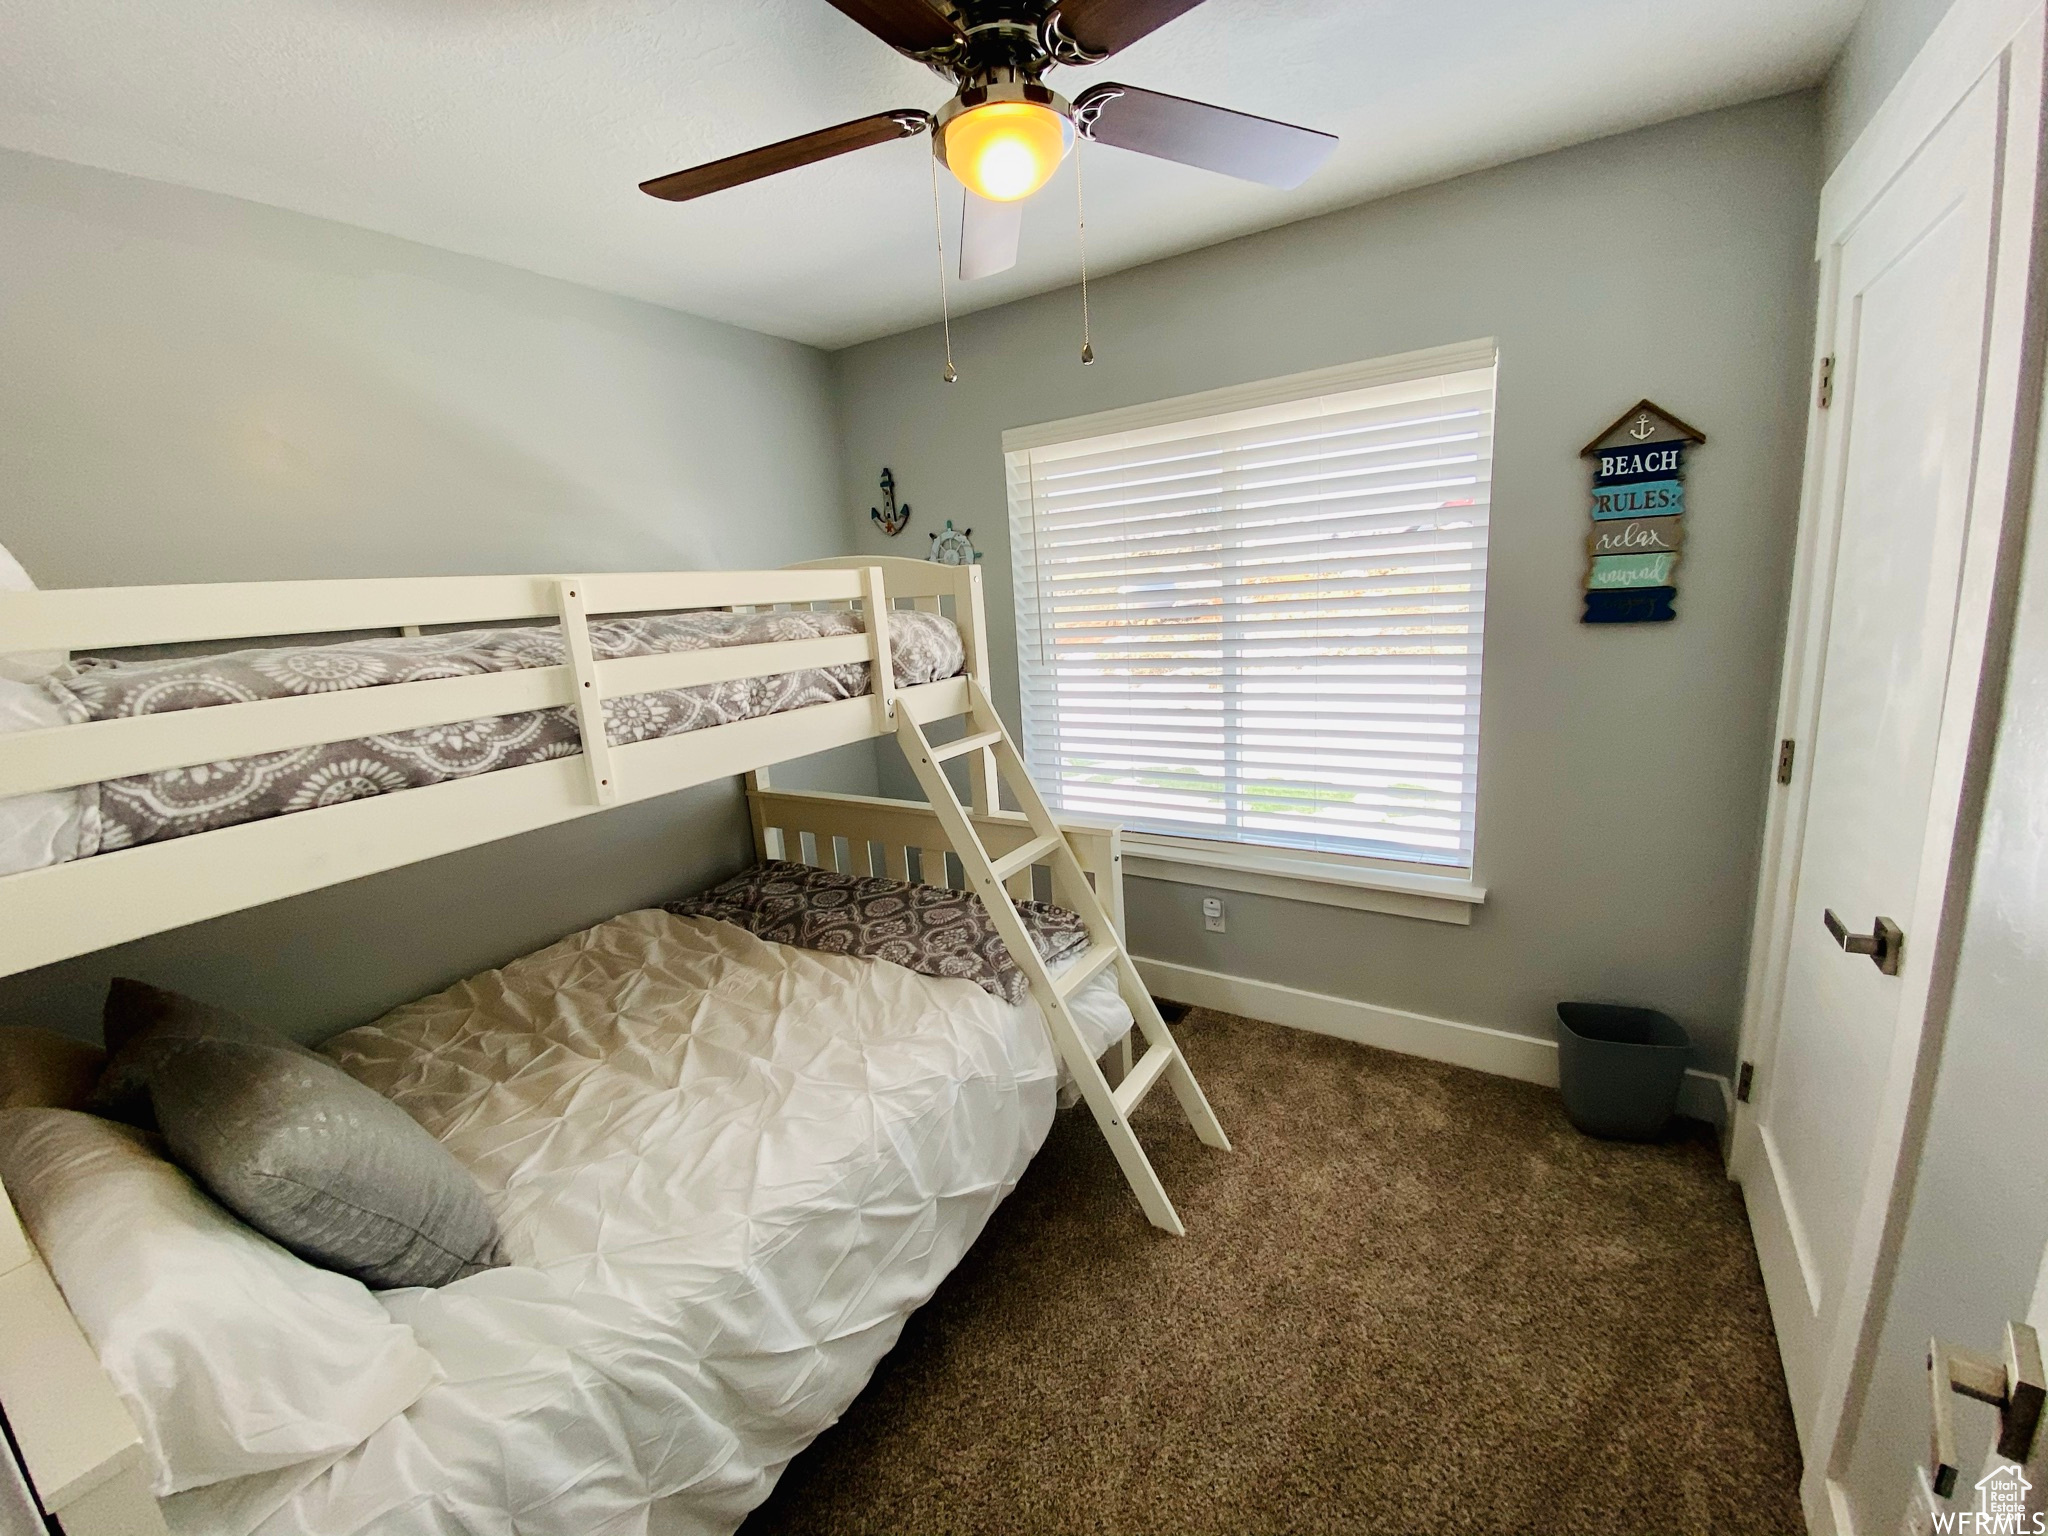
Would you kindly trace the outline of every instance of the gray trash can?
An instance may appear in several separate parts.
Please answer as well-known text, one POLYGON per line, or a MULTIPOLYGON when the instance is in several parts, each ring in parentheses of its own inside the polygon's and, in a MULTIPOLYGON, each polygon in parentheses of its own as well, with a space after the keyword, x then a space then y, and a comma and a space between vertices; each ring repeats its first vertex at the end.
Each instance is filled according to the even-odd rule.
POLYGON ((1594 1137, 1643 1141, 1659 1138, 1672 1115, 1693 1048, 1686 1030, 1667 1015, 1651 1009, 1595 1003, 1567 1002, 1557 1004, 1560 1086, 1568 1117, 1579 1130, 1594 1137))

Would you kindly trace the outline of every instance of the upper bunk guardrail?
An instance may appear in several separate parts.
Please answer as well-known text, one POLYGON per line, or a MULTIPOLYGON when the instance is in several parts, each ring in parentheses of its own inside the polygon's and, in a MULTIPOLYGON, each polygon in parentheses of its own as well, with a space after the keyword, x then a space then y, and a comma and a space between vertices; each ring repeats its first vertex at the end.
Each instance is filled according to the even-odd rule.
POLYGON ((871 571, 846 569, 732 573, 450 578, 108 589, 0 594, 0 650, 82 650, 132 644, 530 619, 563 621, 572 633, 571 656, 561 665, 200 707, 0 735, 0 796, 17 795, 452 723, 728 681, 874 660, 876 641, 863 633, 604 660, 577 656, 576 634, 592 614, 870 600, 871 571))
POLYGON ((209 641, 529 619, 563 625, 565 665, 407 682, 0 733, 0 796, 540 708, 573 707, 584 752, 109 851, 0 876, 0 976, 407 864, 893 732, 892 707, 927 722, 961 714, 987 664, 980 572, 881 556, 784 571, 408 579, 0 594, 0 650, 96 649, 180 639, 209 641), (966 651, 965 674, 896 693, 885 624, 855 634, 596 661, 584 614, 855 603, 870 613, 908 603, 930 612, 950 600, 966 651), (613 747, 603 728, 602 701, 641 692, 865 660, 879 683, 870 693, 613 747))

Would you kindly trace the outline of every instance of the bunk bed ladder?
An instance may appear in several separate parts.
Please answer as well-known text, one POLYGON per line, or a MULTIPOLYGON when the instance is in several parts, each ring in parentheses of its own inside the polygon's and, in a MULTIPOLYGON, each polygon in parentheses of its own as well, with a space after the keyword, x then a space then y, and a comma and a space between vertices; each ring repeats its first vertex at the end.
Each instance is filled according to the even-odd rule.
POLYGON ((1057 1049, 1151 1223, 1177 1236, 1186 1231, 1163 1185, 1130 1127, 1129 1113, 1162 1080, 1170 1086, 1200 1141, 1228 1151, 1230 1143, 1123 944, 1117 930, 1032 781, 1003 722, 976 679, 969 678, 970 706, 962 738, 934 746, 908 708, 896 711, 895 733, 975 892, 980 896, 1046 1016, 1057 1049), (1066 1001, 1095 975, 1112 966, 1147 1048, 1113 1088, 1074 1023, 1066 1001), (1013 884, 1028 888, 1032 865, 1046 863, 1053 872, 1053 900, 1082 917, 1091 938, 1091 951, 1057 979, 1036 952, 1010 895, 1013 884), (995 782, 1008 783, 1030 827, 1030 840, 992 859, 941 766, 944 761, 970 754, 977 814, 993 810, 995 782))

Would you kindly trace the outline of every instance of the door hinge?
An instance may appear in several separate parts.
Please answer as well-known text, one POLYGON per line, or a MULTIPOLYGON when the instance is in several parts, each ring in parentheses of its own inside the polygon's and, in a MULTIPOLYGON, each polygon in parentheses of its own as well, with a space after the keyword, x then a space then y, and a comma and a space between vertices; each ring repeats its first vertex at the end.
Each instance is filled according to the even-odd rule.
POLYGON ((1796 748, 1794 739, 1782 739, 1779 747, 1776 772, 1776 782, 1782 786, 1791 784, 1796 748))
POLYGON ((1821 360, 1818 389, 1818 407, 1823 410, 1829 409, 1832 403, 1835 360, 1834 355, 1828 355, 1821 360))
POLYGON ((1737 1102, 1744 1103, 1749 1102, 1753 1085, 1755 1069, 1753 1062, 1745 1061, 1740 1064, 1735 1093, 1737 1102))

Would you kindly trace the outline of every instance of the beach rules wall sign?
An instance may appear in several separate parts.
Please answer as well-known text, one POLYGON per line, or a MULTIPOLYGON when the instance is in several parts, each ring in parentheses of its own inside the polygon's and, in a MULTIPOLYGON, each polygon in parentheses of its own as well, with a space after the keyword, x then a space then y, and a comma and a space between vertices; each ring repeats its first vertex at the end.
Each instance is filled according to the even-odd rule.
POLYGON ((1660 623, 1675 619, 1675 571, 1683 550, 1685 511, 1684 458, 1689 448, 1707 441, 1702 433, 1645 398, 1582 450, 1593 462, 1592 504, 1582 623, 1660 623))

